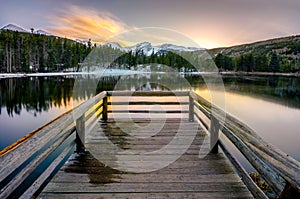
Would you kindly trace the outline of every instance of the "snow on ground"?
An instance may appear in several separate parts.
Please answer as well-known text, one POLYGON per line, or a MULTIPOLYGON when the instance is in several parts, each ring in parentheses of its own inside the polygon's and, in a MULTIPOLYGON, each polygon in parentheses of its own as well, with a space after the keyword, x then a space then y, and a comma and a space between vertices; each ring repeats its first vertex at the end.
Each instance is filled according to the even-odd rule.
MULTIPOLYGON (((95 75, 100 77, 105 76, 118 76, 127 75, 138 74, 151 73, 154 71, 148 70, 143 70, 139 68, 138 70, 130 70, 114 69, 110 69, 100 70, 89 72, 63 72, 43 73, 0 73, 0 79, 3 78, 9 78, 28 77, 47 76, 59 76, 78 75, 95 75)), ((183 75, 184 74, 196 75, 209 74, 216 73, 214 72, 200 72, 196 71, 198 72, 177 72, 183 75)), ((164 74, 162 73, 167 73, 169 72, 160 71, 156 71, 153 73, 159 73, 164 74)))
POLYGON ((78 75, 88 75, 90 74, 102 76, 113 76, 128 75, 141 73, 141 71, 126 70, 116 69, 107 69, 105 70, 93 72, 62 72, 44 73, 0 73, 0 78, 6 78, 21 77, 25 77, 30 76, 28 77, 39 76, 59 76, 78 75))

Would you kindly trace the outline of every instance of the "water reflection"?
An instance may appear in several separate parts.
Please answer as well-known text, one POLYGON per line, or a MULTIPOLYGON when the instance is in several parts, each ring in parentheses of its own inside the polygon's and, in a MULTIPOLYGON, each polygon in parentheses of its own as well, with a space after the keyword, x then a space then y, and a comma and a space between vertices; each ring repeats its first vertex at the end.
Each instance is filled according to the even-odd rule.
POLYGON ((57 77, 30 77, 26 78, 9 78, 0 80, 0 107, 6 107, 7 114, 13 118, 14 114, 20 115, 23 108, 27 112, 31 112, 35 117, 39 113, 49 110, 53 107, 70 106, 70 102, 72 97, 72 86, 75 80, 71 78, 57 77))
POLYGON ((295 77, 280 77, 276 76, 266 77, 259 77, 251 76, 249 77, 224 77, 223 80, 226 88, 226 92, 236 93, 245 95, 250 96, 282 105, 289 107, 300 108, 300 79, 295 77))
MULTIPOLYGON (((198 75, 194 75, 179 77, 181 75, 173 73, 171 78, 166 74, 159 74, 148 74, 136 75, 100 77, 95 75, 77 76, 40 77, 12 78, 0 79, 0 116, 5 106, 8 115, 12 117, 16 114, 20 116, 22 109, 29 112, 35 116, 39 113, 45 112, 54 107, 72 107, 72 100, 82 101, 93 96, 98 93, 104 90, 114 90, 117 83, 122 81, 122 86, 118 85, 118 89, 123 90, 138 90, 142 91, 157 90, 190 90, 189 86, 182 79, 187 80, 195 90, 206 88, 204 80, 198 75), (73 86, 75 81, 80 81, 82 86, 79 90, 80 92, 73 93, 73 86), (97 85, 96 90, 89 86, 91 84, 97 85)), ((256 77, 250 76, 246 77, 232 76, 226 76, 222 78, 227 92, 237 93, 258 98, 280 104, 289 107, 300 108, 300 79, 293 77, 256 77)))
MULTIPOLYGON (((239 95, 251 96, 253 98, 259 99, 282 105, 293 108, 300 108, 300 78, 294 77, 263 76, 259 77, 255 76, 223 76, 223 80, 226 91, 226 93, 235 93, 239 95)), ((209 91, 204 89, 206 89, 205 84, 203 80, 197 76, 188 76, 187 79, 193 86, 194 90, 202 90, 201 94, 205 94, 205 91, 209 96, 209 91)))
MULTIPOLYGON (((79 103, 87 99, 104 90, 129 90, 133 91, 138 90, 142 91, 155 90, 189 90, 190 86, 208 99, 210 98, 210 93, 207 89, 203 78, 199 75, 184 75, 176 73, 167 74, 155 73, 138 75, 116 76, 100 77, 96 75, 74 76, 42 77, 33 77, 0 79, 0 150, 32 131, 55 118, 59 115, 75 106, 74 102, 79 103), (82 87, 73 93, 73 86, 76 81, 81 83, 82 87)), ((298 134, 300 114, 300 78, 288 77, 224 76, 223 79, 226 91, 227 107, 229 112, 244 121, 257 131, 264 138, 296 158, 300 160, 300 150, 296 142, 298 134)))

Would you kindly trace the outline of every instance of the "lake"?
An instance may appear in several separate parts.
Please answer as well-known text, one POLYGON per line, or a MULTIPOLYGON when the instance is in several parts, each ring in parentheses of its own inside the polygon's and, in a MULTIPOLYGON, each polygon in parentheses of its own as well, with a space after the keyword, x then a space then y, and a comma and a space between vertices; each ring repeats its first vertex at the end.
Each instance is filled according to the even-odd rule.
MULTIPOLYGON (((102 77, 91 75, 84 75, 37 77, 7 78, 0 79, 0 150, 1 150, 39 127, 47 123, 63 113, 71 109, 85 100, 104 90, 182 90, 189 90, 191 86, 200 95, 209 100, 210 98, 210 91, 205 84, 204 79, 199 75, 165 74, 153 73, 122 76, 112 76, 102 77), (85 86, 73 88, 78 82, 85 86)), ((298 140, 300 125, 300 79, 295 77, 261 76, 244 76, 224 75, 223 80, 225 91, 225 99, 226 111, 243 121, 256 131, 263 138, 276 146, 293 157, 300 161, 300 147, 298 140)), ((217 86, 214 92, 220 92, 217 86)))

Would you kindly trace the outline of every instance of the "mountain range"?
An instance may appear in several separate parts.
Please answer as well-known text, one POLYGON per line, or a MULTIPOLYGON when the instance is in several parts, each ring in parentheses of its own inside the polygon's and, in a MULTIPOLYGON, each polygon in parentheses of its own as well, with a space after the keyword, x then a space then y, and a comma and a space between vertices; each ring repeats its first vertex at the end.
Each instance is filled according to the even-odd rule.
MULTIPOLYGON (((8 30, 21 32, 25 33, 29 33, 32 31, 30 30, 26 30, 23 28, 19 26, 13 24, 9 24, 5 26, 0 29, 1 30, 8 30)), ((37 34, 50 36, 53 34, 51 34, 46 31, 40 29, 35 31, 32 33, 37 34)))
MULTIPOLYGON (((115 49, 118 49, 122 51, 135 53, 139 53, 143 52, 145 55, 150 56, 153 52, 154 54, 159 53, 164 53, 170 51, 181 52, 186 51, 184 52, 189 52, 203 49, 204 48, 187 47, 170 44, 164 44, 156 46, 152 46, 152 44, 148 42, 145 42, 139 43, 133 46, 126 47, 122 47, 119 43, 115 42, 110 42, 103 45, 105 46, 109 46, 115 49)), ((2 30, 8 30, 22 32, 26 33, 30 33, 32 31, 30 31, 13 24, 9 24, 0 29, 2 30)), ((43 30, 37 30, 32 33, 37 34, 45 35, 50 36, 53 34, 47 32, 43 30)), ((84 41, 76 39, 75 41, 86 45, 88 44, 88 41, 84 41)), ((100 46, 102 45, 97 45, 100 46)))
POLYGON ((231 57, 239 57, 239 56, 251 53, 254 55, 258 55, 275 53, 283 57, 289 57, 293 59, 299 59, 300 57, 300 35, 295 35, 293 36, 283 37, 254 42, 252 43, 244 44, 228 47, 223 47, 211 49, 208 49, 209 54, 213 57, 214 57, 219 53, 231 57))
POLYGON ((16 25, 12 24, 9 24, 1 28, 1 30, 8 30, 22 32, 28 33, 31 31, 28 31, 16 25))
POLYGON ((142 53, 146 55, 147 56, 151 56, 151 54, 160 54, 165 53, 169 51, 176 52, 190 52, 199 50, 203 50, 203 48, 188 47, 175 45, 171 44, 165 44, 154 46, 152 46, 152 44, 148 42, 145 42, 139 43, 133 46, 126 47, 122 47, 119 43, 114 42, 110 42, 105 44, 103 45, 105 46, 109 46, 115 49, 118 49, 122 51, 129 52, 131 51, 133 54, 138 53, 142 53))
MULTIPOLYGON (((238 57, 245 54, 249 53, 258 54, 268 54, 274 52, 282 56, 287 57, 296 58, 300 58, 300 35, 284 37, 255 42, 254 43, 244 44, 228 47, 223 47, 211 49, 206 49, 213 58, 219 53, 232 57, 238 57)), ((180 46, 171 44, 165 44, 154 46, 148 42, 143 42, 132 46, 126 47, 121 46, 119 43, 114 42, 110 42, 105 44, 96 46, 109 46, 115 49, 118 49, 122 51, 136 53, 142 53, 149 56, 153 53, 161 54, 169 51, 176 52, 190 52, 200 50, 205 50, 204 48, 200 48, 180 46)), ((9 30, 27 33, 30 33, 31 31, 18 26, 13 24, 9 24, 0 29, 0 30, 4 29, 9 30)), ((53 34, 47 32, 43 30, 37 30, 32 33, 36 34, 40 34, 50 36, 53 34)), ((76 42, 88 45, 88 41, 82 41, 77 39, 76 42)))

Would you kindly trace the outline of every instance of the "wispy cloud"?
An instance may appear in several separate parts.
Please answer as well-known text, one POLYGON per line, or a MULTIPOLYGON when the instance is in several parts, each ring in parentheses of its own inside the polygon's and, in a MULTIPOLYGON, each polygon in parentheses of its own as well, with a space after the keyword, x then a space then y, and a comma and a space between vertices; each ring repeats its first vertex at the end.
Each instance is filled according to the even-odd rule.
POLYGON ((92 41, 98 43, 102 43, 109 38, 128 30, 135 28, 128 25, 118 18, 112 14, 108 12, 88 9, 89 10, 76 6, 72 5, 59 11, 56 16, 50 16, 53 25, 47 28, 50 32, 56 35, 69 38, 85 40, 92 39, 92 41))
POLYGON ((93 9, 81 7, 73 5, 70 5, 58 11, 56 15, 49 16, 53 25, 46 29, 52 34, 73 39, 87 40, 90 39, 94 42, 99 43, 111 42, 112 41, 117 42, 124 46, 134 45, 141 42, 148 41, 155 45, 166 43, 171 43, 179 45, 195 46, 195 43, 191 44, 191 40, 179 33, 173 30, 158 27, 140 28, 127 24, 112 14, 106 11, 93 9))

